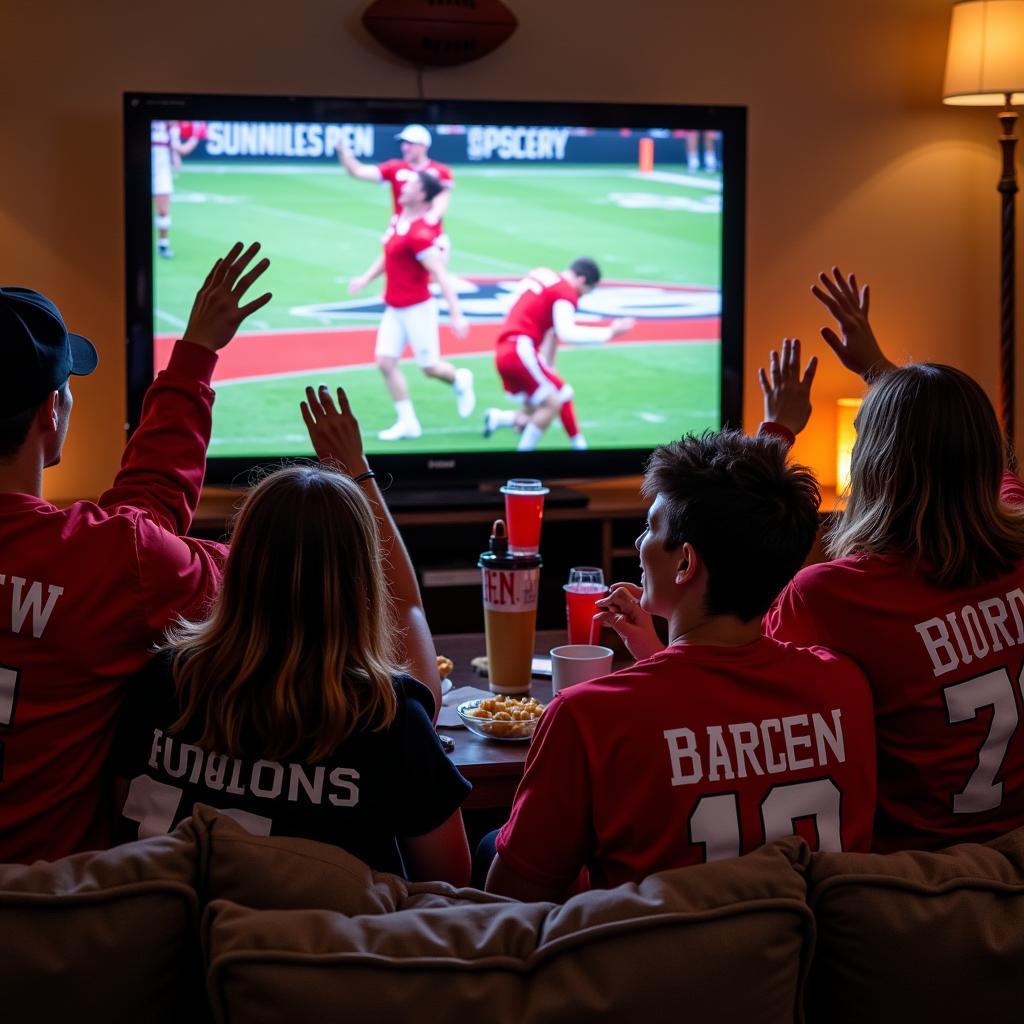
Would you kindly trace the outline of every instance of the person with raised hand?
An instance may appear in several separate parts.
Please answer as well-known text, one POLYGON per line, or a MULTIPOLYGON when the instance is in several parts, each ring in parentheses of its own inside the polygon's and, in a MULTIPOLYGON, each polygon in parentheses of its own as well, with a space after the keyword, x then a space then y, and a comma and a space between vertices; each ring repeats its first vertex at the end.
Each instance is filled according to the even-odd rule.
POLYGON ((874 848, 885 852, 906 848, 932 849, 964 841, 984 841, 1024 824, 1024 725, 1020 711, 1024 638, 1024 488, 1008 466, 1006 447, 992 403, 975 380, 953 366, 914 362, 897 368, 884 354, 868 321, 869 289, 835 268, 821 275, 811 291, 839 324, 820 332, 843 364, 871 385, 858 414, 846 504, 824 541, 830 561, 801 569, 766 618, 766 631, 775 638, 800 644, 818 643, 850 657, 863 668, 873 691, 878 744, 878 804, 874 848))
POLYGON ((0 332, 6 363, 0 382, 0 606, 10 610, 0 629, 0 862, 51 859, 109 844, 114 813, 105 766, 115 730, 115 718, 129 679, 151 659, 153 646, 177 614, 196 614, 218 587, 225 550, 223 546, 186 537, 200 494, 211 427, 212 375, 219 350, 229 343, 244 319, 271 300, 269 292, 246 302, 246 295, 270 264, 265 258, 254 263, 260 246, 237 244, 213 266, 197 295, 185 332, 145 396, 140 424, 129 441, 113 485, 96 501, 76 501, 62 508, 42 498, 43 469, 59 463, 73 407, 69 376, 92 373, 98 362, 95 348, 83 337, 69 333, 55 304, 37 292, 21 288, 0 288, 0 332))
POLYGON ((469 881, 470 857, 460 809, 471 788, 445 754, 431 722, 440 696, 435 650, 425 623, 413 569, 362 452, 359 427, 341 388, 336 403, 327 388, 307 388, 301 412, 322 465, 293 465, 266 476, 246 497, 236 519, 222 590, 205 615, 176 622, 125 714, 116 757, 117 774, 130 781, 123 810, 124 839, 168 832, 200 802, 223 809, 255 833, 297 836, 341 846, 377 869, 461 885, 469 881))
POLYGON ((830 273, 820 272, 817 284, 811 287, 811 292, 836 319, 842 332, 841 338, 829 325, 820 329, 821 336, 846 368, 860 376, 869 384, 894 367, 881 350, 868 319, 870 300, 870 289, 868 285, 859 287, 855 274, 845 276, 836 265, 830 273))
MULTIPOLYGON (((792 445, 796 435, 806 426, 812 411, 810 395, 818 363, 817 357, 811 357, 801 375, 801 344, 799 339, 784 338, 780 350, 771 350, 768 370, 759 367, 758 376, 764 400, 764 418, 758 432, 759 436, 777 437, 786 445, 792 445)), ((618 582, 612 584, 606 597, 596 602, 599 609, 594 621, 615 630, 632 656, 638 660, 645 659, 665 647, 655 628, 651 614, 641 604, 643 588, 631 582, 618 582)))

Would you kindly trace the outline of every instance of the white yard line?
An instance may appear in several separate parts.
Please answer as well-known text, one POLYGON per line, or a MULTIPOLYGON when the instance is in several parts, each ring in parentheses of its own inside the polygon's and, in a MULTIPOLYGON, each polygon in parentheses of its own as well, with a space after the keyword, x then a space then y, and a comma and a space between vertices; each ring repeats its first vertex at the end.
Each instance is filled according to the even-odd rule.
POLYGON ((168 313, 161 309, 156 309, 154 312, 155 317, 177 328, 184 329, 187 325, 186 321, 172 314, 168 313))

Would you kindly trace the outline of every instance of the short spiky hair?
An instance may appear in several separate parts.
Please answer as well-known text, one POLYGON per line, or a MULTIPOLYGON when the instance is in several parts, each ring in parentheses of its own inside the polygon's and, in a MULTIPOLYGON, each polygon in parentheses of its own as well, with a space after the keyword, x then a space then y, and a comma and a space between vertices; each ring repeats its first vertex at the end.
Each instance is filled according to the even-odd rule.
POLYGON ((689 541, 707 567, 709 579, 705 610, 712 615, 732 614, 746 622, 763 615, 804 562, 815 539, 821 495, 813 474, 805 467, 788 464, 785 444, 772 437, 750 437, 736 430, 689 435, 655 450, 648 461, 643 484, 643 496, 652 499, 660 494, 665 505, 667 549, 672 550, 689 541))
POLYGON ((601 271, 596 261, 588 257, 581 257, 574 260, 571 264, 569 269, 583 279, 588 286, 595 286, 601 279, 601 271))

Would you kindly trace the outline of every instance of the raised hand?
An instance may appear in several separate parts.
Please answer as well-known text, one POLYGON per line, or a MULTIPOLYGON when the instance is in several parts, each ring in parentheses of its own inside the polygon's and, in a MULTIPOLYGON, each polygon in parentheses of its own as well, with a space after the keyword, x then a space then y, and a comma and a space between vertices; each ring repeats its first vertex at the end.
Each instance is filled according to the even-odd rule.
POLYGON ((642 588, 632 583, 616 583, 611 586, 610 594, 595 603, 600 610, 594 617, 595 621, 611 628, 620 636, 632 656, 639 661, 664 649, 664 645, 655 631, 652 616, 641 608, 640 602, 643 592, 642 588))
POLYGON ((244 274, 245 269, 260 250, 260 244, 254 241, 243 253, 243 243, 237 242, 226 255, 215 262, 195 299, 183 340, 217 351, 229 344, 243 320, 272 300, 269 291, 244 305, 239 305, 247 290, 270 266, 270 259, 263 258, 244 274))
POLYGON ((321 384, 317 390, 310 386, 305 389, 307 400, 300 402, 300 409, 316 454, 322 462, 335 464, 353 477, 369 470, 363 451, 362 441, 358 422, 352 413, 347 396, 342 388, 337 389, 337 407, 326 384, 321 384))
POLYGON ((776 350, 771 350, 768 374, 762 366, 757 372, 764 400, 764 419, 778 423, 788 428, 795 436, 807 425, 812 409, 810 398, 811 389, 817 366, 817 357, 812 357, 808 363, 802 380, 800 374, 800 339, 783 339, 781 354, 776 350))
POLYGON ((869 384, 874 382, 881 374, 894 367, 881 350, 868 321, 870 294, 869 285, 859 288, 855 275, 844 276, 837 267, 832 267, 832 277, 822 271, 818 277, 819 285, 812 286, 811 292, 837 320, 842 331, 842 338, 830 327, 821 328, 822 338, 836 354, 844 366, 861 376, 869 384))

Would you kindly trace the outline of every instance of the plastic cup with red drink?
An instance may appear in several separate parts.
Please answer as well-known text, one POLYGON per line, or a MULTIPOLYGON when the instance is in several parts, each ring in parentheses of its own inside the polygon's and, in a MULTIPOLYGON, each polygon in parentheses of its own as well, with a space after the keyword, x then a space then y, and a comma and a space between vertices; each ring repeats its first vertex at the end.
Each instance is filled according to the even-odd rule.
POLYGON ((504 494, 508 537, 508 551, 512 556, 535 555, 539 552, 544 499, 549 492, 540 480, 515 478, 509 480, 500 490, 504 494))
POLYGON ((603 570, 595 567, 575 567, 570 570, 568 583, 563 587, 566 595, 568 633, 568 643, 572 645, 596 644, 600 631, 600 624, 594 622, 594 615, 598 612, 597 601, 609 594, 604 581, 603 570))

